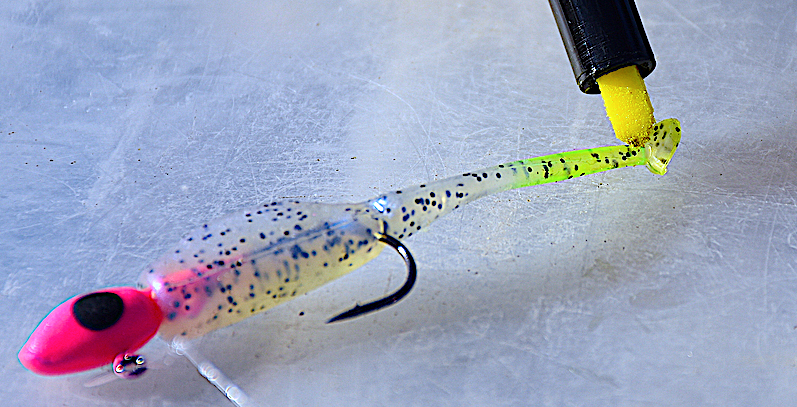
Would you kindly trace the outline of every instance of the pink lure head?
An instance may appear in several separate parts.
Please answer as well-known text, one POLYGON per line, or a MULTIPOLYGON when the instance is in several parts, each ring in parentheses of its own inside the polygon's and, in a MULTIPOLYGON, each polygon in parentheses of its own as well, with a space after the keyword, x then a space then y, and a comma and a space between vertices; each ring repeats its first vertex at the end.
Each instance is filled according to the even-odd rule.
POLYGON ((163 318, 162 312, 157 304, 151 297, 151 290, 140 290, 130 287, 118 287, 105 289, 71 298, 54 309, 37 327, 19 353, 19 360, 28 369, 38 374, 47 375, 67 374, 88 370, 112 363, 116 357, 136 350, 148 342, 158 330, 163 318))

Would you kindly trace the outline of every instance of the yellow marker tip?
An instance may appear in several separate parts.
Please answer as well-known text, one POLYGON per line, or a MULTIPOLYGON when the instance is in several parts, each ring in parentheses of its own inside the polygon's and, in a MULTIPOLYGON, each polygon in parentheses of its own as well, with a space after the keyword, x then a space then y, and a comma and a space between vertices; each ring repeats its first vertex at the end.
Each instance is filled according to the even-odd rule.
POLYGON ((628 144, 636 146, 644 145, 649 137, 650 130, 655 123, 652 105, 643 80, 636 66, 628 66, 601 76, 597 80, 604 102, 607 114, 612 124, 617 138, 628 144))

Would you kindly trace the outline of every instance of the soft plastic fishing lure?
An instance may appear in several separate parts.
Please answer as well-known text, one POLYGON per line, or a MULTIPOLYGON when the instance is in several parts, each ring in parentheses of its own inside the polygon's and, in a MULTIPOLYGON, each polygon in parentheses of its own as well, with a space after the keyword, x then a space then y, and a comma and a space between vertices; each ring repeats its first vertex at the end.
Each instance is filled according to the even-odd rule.
POLYGON ((277 201, 234 213, 204 225, 192 232, 142 274, 137 288, 125 287, 109 288, 71 298, 56 308, 41 322, 19 353, 19 359, 25 367, 38 374, 55 375, 84 371, 112 363, 115 372, 122 377, 136 376, 145 370, 143 358, 132 354, 158 333, 165 340, 196 337, 229 325, 300 295, 348 273, 376 257, 386 244, 396 249, 408 265, 409 278, 398 291, 377 301, 357 306, 333 318, 330 322, 349 318, 387 306, 399 300, 409 292, 415 280, 415 262, 400 241, 418 232, 436 219, 469 202, 501 191, 564 180, 622 167, 645 165, 655 174, 663 175, 680 139, 680 125, 676 119, 667 119, 653 126, 650 141, 643 147, 615 146, 575 151, 516 161, 384 194, 360 204, 329 204, 277 201))

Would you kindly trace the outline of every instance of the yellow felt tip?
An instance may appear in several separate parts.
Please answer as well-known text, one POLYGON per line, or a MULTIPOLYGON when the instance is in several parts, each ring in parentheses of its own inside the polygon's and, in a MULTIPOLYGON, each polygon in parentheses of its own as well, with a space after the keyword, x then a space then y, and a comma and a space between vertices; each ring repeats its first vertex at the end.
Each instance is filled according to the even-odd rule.
POLYGON ((644 145, 649 137, 650 130, 655 123, 652 105, 643 80, 636 66, 628 66, 601 76, 597 80, 604 102, 607 114, 612 124, 617 138, 628 144, 636 146, 644 145))

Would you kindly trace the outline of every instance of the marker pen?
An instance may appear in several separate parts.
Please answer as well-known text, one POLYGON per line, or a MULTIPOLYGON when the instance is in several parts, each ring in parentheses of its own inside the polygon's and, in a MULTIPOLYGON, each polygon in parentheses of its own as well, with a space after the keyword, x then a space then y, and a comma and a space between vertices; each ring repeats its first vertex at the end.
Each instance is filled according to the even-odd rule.
POLYGON ((633 0, 549 0, 579 88, 585 93, 602 95, 608 116, 618 138, 627 143, 637 146, 644 144, 655 121, 652 106, 643 79, 652 72, 656 64, 651 47, 645 34, 640 17, 633 0))

